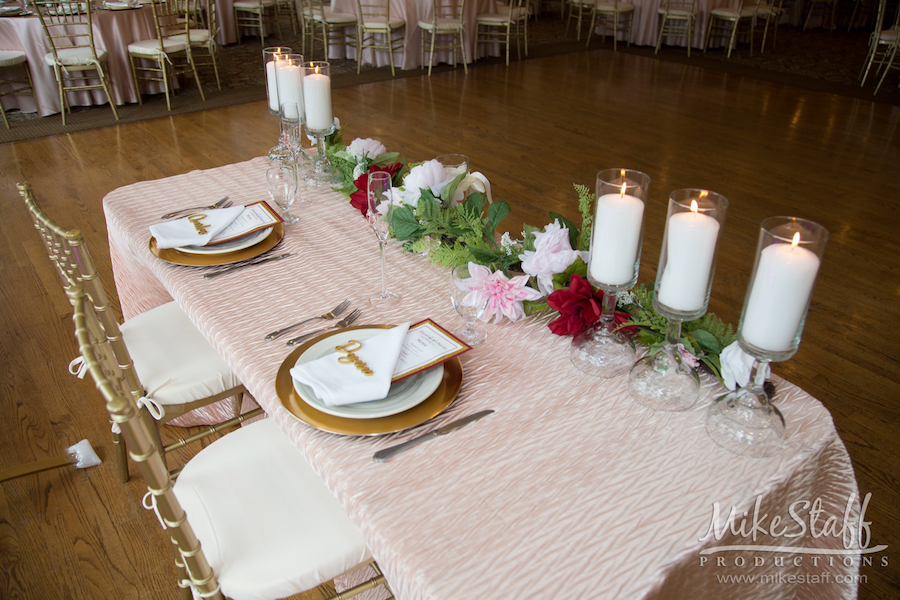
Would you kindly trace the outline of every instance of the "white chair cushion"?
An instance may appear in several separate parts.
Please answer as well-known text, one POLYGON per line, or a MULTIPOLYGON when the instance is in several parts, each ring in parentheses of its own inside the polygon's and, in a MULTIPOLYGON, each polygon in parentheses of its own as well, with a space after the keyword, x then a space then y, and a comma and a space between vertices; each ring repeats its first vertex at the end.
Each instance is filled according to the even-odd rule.
POLYGON ((451 31, 462 30, 463 27, 457 19, 453 19, 447 18, 443 19, 439 18, 436 23, 421 21, 418 24, 420 28, 431 31, 432 30, 451 31))
POLYGON ((0 67, 8 67, 22 64, 26 62, 26 56, 24 52, 4 50, 0 50, 0 67))
POLYGON ((383 18, 381 19, 367 19, 362 22, 363 27, 370 30, 395 30, 405 25, 405 20, 398 18, 392 18, 386 23, 383 18))
POLYGON ((186 315, 175 303, 171 302, 141 314, 126 321, 121 327, 124 340, 135 365, 135 369, 148 395, 163 405, 175 405, 188 403, 215 395, 240 385, 237 378, 186 315))
MULTIPOLYGON (((90 48, 64 48, 57 51, 59 65, 67 67, 86 67, 93 68, 95 63, 92 52, 90 48)), ((44 61, 48 66, 53 66, 56 61, 52 52, 45 55, 44 61)), ((107 55, 105 51, 97 51, 97 57, 100 62, 104 62, 107 55)))
POLYGON ((900 34, 900 30, 894 30, 884 30, 880 32, 878 38, 881 43, 893 43, 897 41, 900 34))
POLYGON ((502 14, 479 14, 477 17, 477 24, 494 25, 505 25, 510 23, 507 12, 502 14))
POLYGON ((189 38, 192 43, 204 43, 209 41, 212 37, 210 31, 206 29, 190 29, 188 34, 179 34, 170 36, 167 38, 175 41, 184 42, 189 38))
POLYGON ((669 9, 667 12, 664 8, 660 8, 657 12, 661 15, 668 15, 669 18, 682 19, 689 19, 694 17, 698 13, 696 8, 693 12, 689 11, 680 9, 669 9))
POLYGON ((356 23, 357 19, 356 15, 348 13, 339 13, 333 12, 329 9, 325 9, 323 14, 316 12, 313 17, 314 20, 318 22, 323 22, 323 16, 324 18, 324 22, 328 24, 343 24, 341 23, 351 24, 356 23))
POLYGON ((596 7, 597 12, 607 12, 614 13, 612 12, 624 13, 633 12, 635 8, 634 4, 624 3, 619 3, 618 6, 614 3, 601 2, 597 2, 596 7))
POLYGON ((529 16, 529 12, 527 7, 519 7, 517 8, 513 8, 511 15, 514 21, 519 20, 526 20, 529 16))
POLYGON ((160 45, 158 39, 152 39, 135 42, 128 45, 128 52, 135 55, 155 57, 165 53, 172 53, 186 50, 187 45, 184 40, 176 40, 172 38, 163 38, 163 53, 160 52, 160 45))
POLYGON ((239 0, 233 3, 233 8, 243 10, 256 10, 260 9, 260 5, 265 8, 274 6, 274 0, 263 0, 259 2, 251 0, 239 0))
POLYGON ((233 600, 285 598, 310 589, 370 559, 370 555, 358 530, 349 520, 340 505, 302 456, 270 417, 223 436, 202 450, 188 462, 176 480, 174 491, 183 507, 210 564, 216 573, 222 593, 233 600))
MULTIPOLYGON (((710 14, 719 17, 727 19, 733 19, 738 18, 739 14, 737 9, 729 8, 718 8, 712 10, 710 14)), ((740 12, 740 17, 752 17, 755 11, 755 8, 749 7, 751 8, 745 7, 740 12)))

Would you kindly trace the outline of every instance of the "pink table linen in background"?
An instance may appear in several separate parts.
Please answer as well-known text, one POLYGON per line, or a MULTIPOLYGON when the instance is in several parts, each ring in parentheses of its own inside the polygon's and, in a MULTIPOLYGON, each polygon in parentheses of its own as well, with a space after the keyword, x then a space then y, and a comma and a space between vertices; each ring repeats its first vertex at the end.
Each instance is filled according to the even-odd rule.
MULTIPOLYGON (((361 324, 397 323, 431 318, 454 331, 462 326, 448 299, 449 274, 420 256, 401 252, 394 240, 386 251, 389 287, 403 294, 402 306, 388 310, 373 310, 364 300, 380 286, 378 245, 364 218, 334 191, 311 192, 312 203, 299 206, 300 223, 288 227, 278 252, 297 252, 298 256, 209 280, 202 279, 203 269, 170 265, 150 254, 148 225, 168 210, 215 201, 227 193, 236 205, 265 199, 265 158, 120 188, 104 198, 111 255, 121 304, 126 318, 174 298, 312 465, 358 526, 399 600, 455 600, 461 598, 664 598, 687 597, 772 598, 790 597, 855 598, 855 583, 835 584, 835 577, 858 574, 858 560, 813 566, 812 557, 747 550, 700 555, 717 546, 755 543, 738 535, 705 538, 717 502, 726 515, 733 505, 739 517, 759 500, 760 514, 789 523, 791 503, 821 499, 823 510, 819 525, 832 514, 843 523, 845 506, 858 491, 850 461, 827 410, 811 396, 787 382, 776 379, 789 434, 784 450, 767 459, 740 458, 717 447, 705 433, 706 406, 722 387, 704 376, 702 399, 694 409, 680 413, 655 412, 630 399, 622 378, 609 381, 592 378, 573 368, 568 357, 569 339, 551 335, 543 318, 487 325, 489 340, 462 356, 464 379, 460 395, 445 413, 410 431, 374 437, 343 436, 319 431, 295 419, 279 402, 274 385, 276 372, 291 350, 281 342, 264 342, 264 334, 285 324, 326 311, 346 297, 363 310, 361 324), (383 463, 373 463, 372 453, 482 409, 495 409, 493 415, 383 463), (724 585, 717 575, 771 576, 767 583, 724 585), (799 581, 827 570, 832 575, 829 585, 799 581)), ((755 544, 841 549, 840 539, 807 535, 797 539, 761 537, 755 544)))
MULTIPOLYGON (((127 48, 130 43, 157 37, 151 7, 146 6, 136 10, 96 10, 92 15, 95 45, 98 53, 105 50, 108 56, 108 66, 114 100, 117 105, 136 103, 138 99, 134 92, 127 48)), ((35 88, 35 99, 27 95, 6 96, 2 100, 5 109, 18 108, 23 112, 38 112, 43 116, 61 112, 58 87, 52 67, 44 63, 44 56, 52 50, 38 16, 26 17, 0 17, 0 49, 25 51, 35 88)), ((70 105, 81 106, 107 104, 106 97, 102 89, 83 92, 69 92, 68 96, 70 105)), ((143 93, 161 92, 162 88, 156 84, 142 84, 143 93)))

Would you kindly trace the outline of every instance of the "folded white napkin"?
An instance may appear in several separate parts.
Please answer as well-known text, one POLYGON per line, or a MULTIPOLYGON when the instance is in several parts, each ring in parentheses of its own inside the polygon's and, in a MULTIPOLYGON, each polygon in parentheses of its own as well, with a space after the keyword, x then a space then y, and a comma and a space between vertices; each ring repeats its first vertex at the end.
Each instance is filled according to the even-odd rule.
POLYGON ((150 230, 157 242, 157 247, 161 249, 188 246, 204 246, 216 235, 231 224, 244 210, 244 206, 235 206, 233 207, 201 211, 177 220, 151 225, 150 230))
POLYGON ((289 371, 293 378, 311 387, 319 398, 328 406, 335 406, 383 399, 388 395, 394 370, 410 323, 405 323, 365 340, 360 340, 363 347, 353 352, 374 373, 368 377, 352 363, 341 363, 337 359, 347 355, 343 352, 336 352, 294 367, 289 371))

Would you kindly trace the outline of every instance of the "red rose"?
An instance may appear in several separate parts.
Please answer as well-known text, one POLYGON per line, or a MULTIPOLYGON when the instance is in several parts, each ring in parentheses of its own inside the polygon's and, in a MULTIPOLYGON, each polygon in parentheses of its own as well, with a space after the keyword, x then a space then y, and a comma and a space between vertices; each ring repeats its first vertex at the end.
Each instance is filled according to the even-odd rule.
MULTIPOLYGON (((559 335, 578 335, 593 326, 601 316, 604 292, 600 290, 593 291, 591 284, 579 275, 574 273, 570 281, 569 287, 560 289, 553 292, 547 297, 548 305, 559 312, 559 317, 547 325, 553 333, 559 335)), ((616 312, 614 316, 615 322, 618 326, 627 321, 631 316, 626 313, 616 312)), ((630 327, 620 330, 627 334, 634 331, 635 327, 630 327)))
POLYGON ((367 217, 368 208, 367 191, 369 173, 381 171, 390 173, 392 177, 402 168, 402 163, 396 163, 386 167, 382 167, 374 165, 371 166, 368 173, 362 175, 355 180, 354 184, 356 191, 350 194, 350 202, 353 207, 359 210, 364 217, 367 217))

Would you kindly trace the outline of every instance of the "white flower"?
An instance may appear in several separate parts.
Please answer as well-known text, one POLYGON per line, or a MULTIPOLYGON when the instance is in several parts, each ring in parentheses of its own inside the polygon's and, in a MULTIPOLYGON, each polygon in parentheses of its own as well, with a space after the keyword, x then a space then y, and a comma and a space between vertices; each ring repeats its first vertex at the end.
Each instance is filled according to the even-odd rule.
POLYGON ((365 162, 361 162, 356 164, 353 171, 353 176, 354 180, 358 178, 364 174, 368 172, 365 162))
POLYGON ((507 255, 511 255, 515 253, 519 247, 519 244, 517 240, 513 240, 508 232, 504 232, 501 238, 500 243, 501 248, 507 255))
POLYGON ((347 152, 356 159, 357 163, 361 163, 368 159, 374 160, 379 155, 387 151, 384 145, 379 141, 369 138, 364 139, 360 138, 355 138, 347 148, 347 152))
POLYGON ((403 203, 412 206, 416 206, 421 195, 421 190, 429 188, 436 197, 440 195, 448 180, 448 176, 446 170, 441 163, 436 160, 430 160, 412 168, 404 180, 403 203), (437 191, 433 189, 440 186, 437 191))
POLYGON ((616 293, 616 301, 617 307, 624 307, 636 304, 636 300, 632 292, 626 290, 622 291, 616 293))
MULTIPOLYGON (((737 341, 736 341, 724 349, 720 355, 720 363, 723 382, 726 387, 731 390, 735 390, 737 386, 744 387, 748 385, 753 363, 754 365, 754 357, 744 352, 737 341)), ((765 370, 765 377, 769 376, 769 367, 767 363, 762 363, 759 368, 765 370)))
POLYGON ((570 247, 568 229, 561 226, 558 219, 546 226, 544 232, 535 232, 534 251, 527 250, 518 256, 522 262, 522 270, 529 275, 536 277, 539 289, 543 294, 548 295, 554 291, 553 284, 553 275, 565 271, 580 255, 570 247))
POLYGON ((386 192, 385 196, 387 200, 380 203, 377 208, 379 214, 384 215, 387 209, 387 205, 390 204, 396 206, 400 206, 403 204, 401 192, 399 188, 392 187, 386 192))

